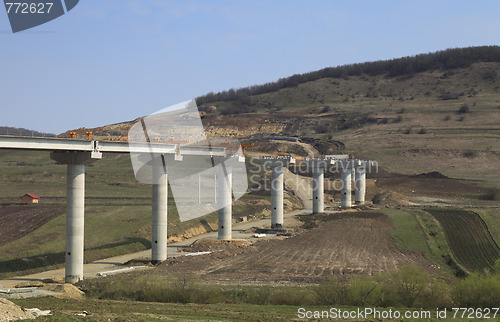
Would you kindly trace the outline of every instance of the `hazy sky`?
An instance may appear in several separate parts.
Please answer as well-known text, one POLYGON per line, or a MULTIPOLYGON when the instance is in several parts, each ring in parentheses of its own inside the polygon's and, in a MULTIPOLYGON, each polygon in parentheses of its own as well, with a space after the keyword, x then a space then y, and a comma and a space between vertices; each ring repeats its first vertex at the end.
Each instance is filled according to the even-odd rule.
POLYGON ((500 44, 500 1, 442 1, 436 0, 358 1, 354 0, 294 1, 254 1, 83 0, 74 9, 60 18, 30 30, 12 35, 5 10, 0 7, 0 126, 12 126, 56 133, 79 127, 93 127, 130 120, 206 93, 274 81, 281 77, 344 64, 394 58, 456 47, 500 44))

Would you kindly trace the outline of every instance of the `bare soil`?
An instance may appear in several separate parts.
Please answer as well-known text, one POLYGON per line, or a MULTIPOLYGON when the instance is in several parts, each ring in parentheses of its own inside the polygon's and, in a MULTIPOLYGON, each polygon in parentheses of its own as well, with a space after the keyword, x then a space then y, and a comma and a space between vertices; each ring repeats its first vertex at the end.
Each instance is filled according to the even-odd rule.
MULTIPOLYGON (((391 245, 391 240, 387 232, 393 228, 390 218, 382 213, 351 212, 338 214, 306 215, 298 217, 303 223, 302 232, 295 236, 287 238, 283 237, 256 241, 254 245, 242 247, 224 245, 222 251, 217 251, 209 255, 189 258, 185 257, 170 259, 160 267, 167 273, 181 276, 188 274, 199 276, 204 280, 216 282, 261 283, 313 283, 318 282, 332 275, 357 274, 372 274, 376 272, 388 270, 409 264, 418 264, 428 268, 432 264, 425 259, 423 254, 398 250, 391 245)), ((204 250, 197 245, 196 251, 204 250)))
POLYGON ((442 177, 435 174, 435 177, 422 175, 416 176, 397 176, 377 179, 376 183, 377 187, 393 191, 407 195, 414 195, 434 197, 440 197, 449 198, 460 197, 465 194, 487 194, 492 188, 484 188, 471 184, 464 183, 459 180, 442 177))
POLYGON ((6 299, 0 298, 0 321, 25 320, 23 319, 35 319, 34 315, 30 313, 25 311, 19 306, 6 299))
POLYGON ((16 207, 0 207, 0 245, 20 238, 30 233, 57 216, 62 214, 65 208, 57 207, 31 206, 18 206, 16 207))

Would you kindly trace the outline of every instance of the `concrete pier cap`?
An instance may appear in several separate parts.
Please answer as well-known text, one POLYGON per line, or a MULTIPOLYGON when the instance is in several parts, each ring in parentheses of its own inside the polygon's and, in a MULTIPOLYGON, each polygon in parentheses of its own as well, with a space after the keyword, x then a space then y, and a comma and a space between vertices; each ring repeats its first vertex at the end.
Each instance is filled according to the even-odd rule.
POLYGON ((76 283, 83 279, 84 249, 84 226, 85 184, 85 165, 89 164, 102 158, 102 153, 93 151, 88 152, 66 151, 51 152, 51 158, 58 163, 67 165, 67 205, 66 228, 65 276, 66 283, 76 283))
POLYGON ((296 160, 293 156, 280 156, 276 157, 261 157, 260 160, 263 165, 271 168, 271 229, 282 229, 284 224, 283 210, 284 190, 284 167, 286 167, 290 164, 295 164, 296 160))

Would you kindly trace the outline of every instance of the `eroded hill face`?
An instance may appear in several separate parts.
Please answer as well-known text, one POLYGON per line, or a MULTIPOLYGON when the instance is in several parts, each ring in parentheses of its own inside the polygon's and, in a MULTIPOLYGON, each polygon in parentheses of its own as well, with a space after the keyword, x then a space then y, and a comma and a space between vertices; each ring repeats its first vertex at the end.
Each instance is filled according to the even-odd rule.
MULTIPOLYGON (((480 180, 485 180, 487 185, 500 185, 500 176, 494 166, 500 164, 500 64, 480 62, 467 67, 450 70, 433 70, 402 77, 376 76, 351 76, 343 78, 324 78, 274 92, 249 97, 244 101, 239 100, 210 103, 199 107, 207 135, 235 137, 244 142, 255 142, 255 146, 249 149, 250 153, 309 155, 351 153, 356 156, 379 161, 379 165, 388 171, 409 174, 438 171, 450 177, 480 180), (263 139, 270 136, 283 136, 299 138, 299 142, 281 141, 263 139)), ((125 136, 133 121, 92 129, 95 139, 117 140, 125 136)), ((77 134, 83 136, 88 129, 79 129, 77 134)))

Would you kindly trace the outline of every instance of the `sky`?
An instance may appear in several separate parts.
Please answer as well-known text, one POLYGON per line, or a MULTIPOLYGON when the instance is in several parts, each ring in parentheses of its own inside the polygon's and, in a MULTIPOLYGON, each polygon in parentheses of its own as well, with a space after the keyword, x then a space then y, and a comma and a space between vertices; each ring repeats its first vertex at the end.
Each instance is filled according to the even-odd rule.
POLYGON ((5 9, 0 8, 0 126, 20 127, 58 134, 67 130, 82 127, 89 128, 131 120, 207 93, 271 82, 280 78, 333 66, 407 56, 450 48, 500 44, 500 1, 378 0, 302 0, 199 1, 141 0, 81 0, 74 9, 57 19, 29 30, 12 34, 5 9))

